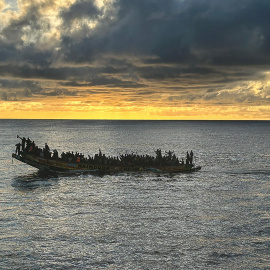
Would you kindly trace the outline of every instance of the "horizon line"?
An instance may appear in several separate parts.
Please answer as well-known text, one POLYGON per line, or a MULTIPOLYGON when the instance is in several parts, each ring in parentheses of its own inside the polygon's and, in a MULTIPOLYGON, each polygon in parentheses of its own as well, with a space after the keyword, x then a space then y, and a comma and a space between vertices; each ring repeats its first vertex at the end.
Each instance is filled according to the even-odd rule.
POLYGON ((88 121, 270 121, 270 119, 104 119, 97 119, 91 118, 93 119, 77 118, 0 118, 0 120, 69 120, 88 121))

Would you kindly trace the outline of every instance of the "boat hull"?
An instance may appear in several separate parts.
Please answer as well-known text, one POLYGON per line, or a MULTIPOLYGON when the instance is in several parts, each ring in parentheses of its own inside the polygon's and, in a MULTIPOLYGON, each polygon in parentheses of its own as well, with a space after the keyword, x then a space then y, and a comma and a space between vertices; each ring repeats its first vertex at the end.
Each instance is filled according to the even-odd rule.
POLYGON ((18 155, 13 153, 12 157, 20 161, 38 169, 43 171, 56 172, 95 172, 106 173, 129 172, 146 172, 146 171, 158 173, 171 173, 192 172, 200 170, 201 168, 200 166, 196 167, 192 165, 166 166, 141 166, 125 165, 121 166, 103 165, 94 164, 77 162, 67 162, 60 159, 56 160, 52 159, 47 159, 27 154, 22 155, 18 155))

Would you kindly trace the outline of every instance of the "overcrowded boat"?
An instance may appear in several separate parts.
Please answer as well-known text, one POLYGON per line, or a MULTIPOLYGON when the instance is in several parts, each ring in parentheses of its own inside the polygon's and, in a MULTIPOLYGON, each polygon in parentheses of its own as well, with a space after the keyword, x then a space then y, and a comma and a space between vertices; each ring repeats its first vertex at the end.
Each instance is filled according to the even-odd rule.
POLYGON ((93 156, 86 157, 82 154, 77 152, 62 152, 60 156, 57 150, 52 151, 46 142, 44 148, 38 147, 35 142, 29 139, 23 138, 17 135, 17 138, 21 139, 21 142, 17 143, 15 153, 12 153, 12 157, 18 160, 42 171, 51 172, 90 172, 107 173, 130 172, 146 172, 146 171, 162 173, 170 173, 193 172, 198 171, 202 168, 193 164, 194 157, 193 152, 187 152, 185 161, 184 158, 180 159, 175 155, 173 151, 169 151, 163 154, 160 148, 155 151, 156 156, 148 155, 139 155, 136 153, 124 154, 114 157, 105 155, 101 151, 93 156))

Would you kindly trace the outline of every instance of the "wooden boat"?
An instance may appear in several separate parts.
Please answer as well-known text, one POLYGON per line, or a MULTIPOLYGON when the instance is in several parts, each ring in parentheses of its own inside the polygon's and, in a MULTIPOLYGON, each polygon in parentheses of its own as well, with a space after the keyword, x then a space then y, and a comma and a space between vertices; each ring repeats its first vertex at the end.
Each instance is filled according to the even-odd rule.
POLYGON ((30 153, 23 153, 17 154, 13 153, 12 157, 20 161, 38 169, 42 171, 53 172, 81 172, 81 173, 85 172, 94 173, 94 172, 101 173, 107 173, 130 172, 143 172, 168 173, 172 173, 193 172, 198 171, 202 168, 199 166, 194 166, 193 164, 175 165, 159 165, 153 166, 131 165, 102 165, 94 164, 89 162, 71 161, 66 161, 61 158, 56 159, 40 157, 30 153))

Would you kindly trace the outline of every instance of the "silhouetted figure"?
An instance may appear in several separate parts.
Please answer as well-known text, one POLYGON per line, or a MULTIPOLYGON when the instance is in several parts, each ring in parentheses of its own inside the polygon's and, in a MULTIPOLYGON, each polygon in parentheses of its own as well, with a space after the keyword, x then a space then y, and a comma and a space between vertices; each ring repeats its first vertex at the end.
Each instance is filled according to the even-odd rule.
POLYGON ((25 149, 26 143, 26 139, 24 136, 22 139, 22 151, 26 150, 25 149))
POLYGON ((45 146, 43 150, 44 154, 45 159, 46 158, 50 158, 51 156, 50 149, 47 143, 45 143, 45 146))
POLYGON ((190 163, 193 164, 193 151, 191 149, 190 156, 190 163))
POLYGON ((19 137, 22 141, 22 145, 21 143, 22 149, 22 153, 25 149, 26 139, 25 137, 21 138, 18 134, 17 137, 18 139, 19 137))
POLYGON ((53 152, 53 159, 58 159, 58 152, 59 151, 55 150, 53 152))
POLYGON ((20 154, 20 151, 21 143, 18 143, 14 146, 16 146, 16 153, 20 154))
POLYGON ((26 141, 26 145, 29 146, 31 143, 31 141, 29 137, 28 137, 26 141))
POLYGON ((45 149, 46 151, 50 151, 50 149, 47 143, 45 143, 45 149))

